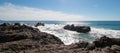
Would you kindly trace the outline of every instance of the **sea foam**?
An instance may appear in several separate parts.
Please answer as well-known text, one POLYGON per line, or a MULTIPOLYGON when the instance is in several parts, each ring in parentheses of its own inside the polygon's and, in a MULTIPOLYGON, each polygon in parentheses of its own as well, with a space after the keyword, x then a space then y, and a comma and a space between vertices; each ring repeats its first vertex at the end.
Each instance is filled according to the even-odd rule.
POLYGON ((107 36, 113 38, 120 38, 120 34, 119 36, 120 32, 119 30, 115 30, 100 28, 95 28, 91 27, 91 31, 88 33, 80 33, 73 31, 71 31, 63 29, 63 27, 66 25, 58 24, 47 24, 44 26, 39 26, 37 27, 40 31, 45 32, 52 34, 53 34, 57 37, 58 37, 63 41, 65 45, 67 45, 80 41, 87 41, 91 43, 93 41, 97 38, 99 38, 103 36, 107 36))
POLYGON ((90 35, 95 36, 97 38, 101 38, 99 37, 106 36, 112 38, 120 38, 120 30, 115 30, 102 28, 93 28, 92 26, 91 30, 90 35))

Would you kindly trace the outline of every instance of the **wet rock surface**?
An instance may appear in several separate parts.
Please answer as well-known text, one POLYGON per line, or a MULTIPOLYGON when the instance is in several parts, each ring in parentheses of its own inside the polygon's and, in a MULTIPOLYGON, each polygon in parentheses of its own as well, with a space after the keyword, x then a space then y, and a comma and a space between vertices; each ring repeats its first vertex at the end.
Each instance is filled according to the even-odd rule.
POLYGON ((88 26, 74 26, 74 24, 70 25, 68 25, 64 26, 64 29, 74 31, 82 33, 86 33, 90 31, 92 29, 88 26))
POLYGON ((93 43, 89 43, 84 41, 80 41, 80 42, 69 45, 64 45, 62 41, 57 37, 51 34, 50 34, 43 32, 40 31, 36 28, 34 28, 24 24, 22 25, 18 23, 12 24, 6 23, 2 23, 4 24, 0 24, 0 53, 120 53, 120 38, 111 38, 104 36, 94 41, 93 43))

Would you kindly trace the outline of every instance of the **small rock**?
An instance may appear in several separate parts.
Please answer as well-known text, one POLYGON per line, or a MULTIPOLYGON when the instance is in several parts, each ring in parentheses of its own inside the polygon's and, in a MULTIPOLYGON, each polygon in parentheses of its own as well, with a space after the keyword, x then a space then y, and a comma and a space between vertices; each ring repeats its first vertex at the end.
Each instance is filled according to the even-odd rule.
POLYGON ((13 25, 17 26, 15 25, 20 26, 20 23, 16 23, 13 25))
POLYGON ((44 26, 46 24, 42 23, 37 23, 35 26, 35 27, 40 26, 44 26))

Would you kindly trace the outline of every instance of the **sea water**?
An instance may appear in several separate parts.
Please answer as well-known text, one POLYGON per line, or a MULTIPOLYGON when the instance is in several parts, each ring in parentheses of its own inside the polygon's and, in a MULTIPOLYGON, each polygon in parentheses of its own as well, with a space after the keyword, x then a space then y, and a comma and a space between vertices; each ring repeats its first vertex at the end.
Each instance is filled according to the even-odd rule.
POLYGON ((87 41, 91 43, 93 41, 97 38, 99 38, 103 36, 105 36, 113 38, 120 38, 120 21, 0 21, 0 23, 5 23, 3 22, 10 23, 16 23, 27 24, 33 27, 34 27, 34 26, 37 22, 41 22, 45 23, 45 26, 39 26, 37 27, 40 31, 45 32, 52 34, 53 34, 57 37, 61 39, 64 43, 64 44, 68 45, 79 41, 87 41), (64 26, 68 24, 73 24, 81 26, 85 26, 83 25, 88 26, 92 27, 91 28, 91 31, 88 33, 80 33, 73 31, 71 31, 63 29, 64 26))

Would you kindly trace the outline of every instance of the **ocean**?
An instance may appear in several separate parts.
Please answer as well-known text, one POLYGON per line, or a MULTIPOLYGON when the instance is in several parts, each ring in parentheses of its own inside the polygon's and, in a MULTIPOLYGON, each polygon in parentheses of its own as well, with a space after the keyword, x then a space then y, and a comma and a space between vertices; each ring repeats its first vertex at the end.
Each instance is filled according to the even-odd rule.
POLYGON ((107 36, 111 38, 120 38, 120 21, 0 21, 0 25, 2 23, 13 23, 11 24, 16 23, 18 23, 30 25, 30 26, 34 27, 35 24, 39 22, 45 23, 45 26, 39 26, 34 28, 38 28, 40 31, 45 32, 52 34, 53 34, 61 39, 64 43, 64 44, 68 45, 79 41, 87 41, 91 43, 93 42, 91 41, 95 41, 94 40, 103 36, 107 36), (83 25, 88 26, 92 27, 91 28, 91 31, 88 33, 79 33, 74 31, 64 30, 63 27, 68 24, 73 24, 83 26, 83 25))

